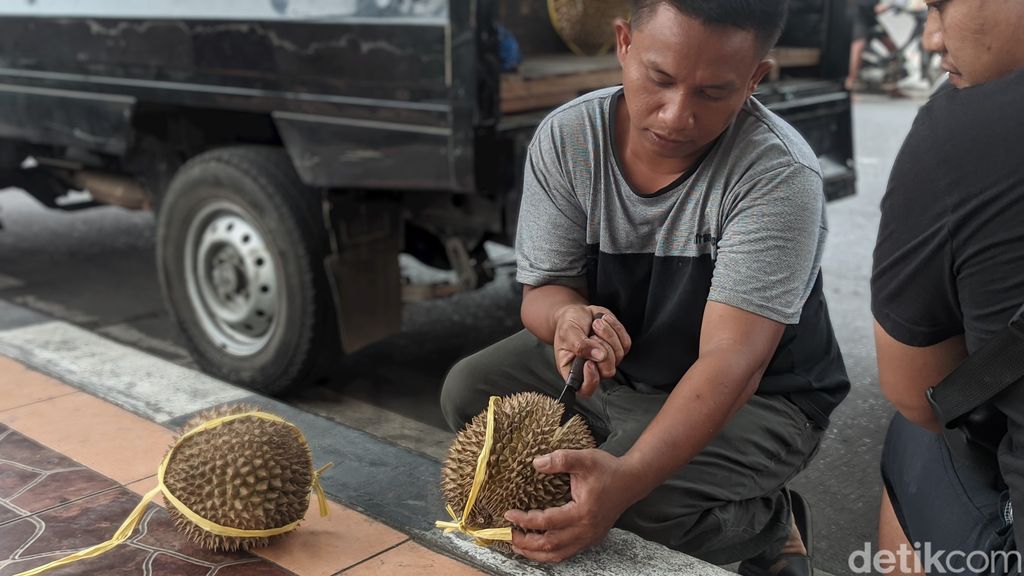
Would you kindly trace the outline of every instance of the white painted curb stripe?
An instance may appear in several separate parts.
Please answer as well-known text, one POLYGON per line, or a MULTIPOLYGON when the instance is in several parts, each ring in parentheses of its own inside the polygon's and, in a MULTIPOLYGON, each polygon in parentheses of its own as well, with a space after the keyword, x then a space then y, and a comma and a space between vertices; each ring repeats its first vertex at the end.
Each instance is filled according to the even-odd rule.
POLYGON ((0 353, 37 369, 149 419, 161 423, 206 408, 250 396, 251 392, 120 344, 65 322, 53 321, 0 332, 0 353))
POLYGON ((448 545, 452 547, 460 557, 466 558, 498 574, 525 576, 670 576, 678 575, 695 576, 736 576, 732 572, 681 553, 675 552, 660 544, 645 540, 634 534, 614 527, 602 545, 583 552, 570 561, 536 568, 526 563, 508 558, 488 549, 476 545, 462 536, 450 534, 444 536, 448 545))

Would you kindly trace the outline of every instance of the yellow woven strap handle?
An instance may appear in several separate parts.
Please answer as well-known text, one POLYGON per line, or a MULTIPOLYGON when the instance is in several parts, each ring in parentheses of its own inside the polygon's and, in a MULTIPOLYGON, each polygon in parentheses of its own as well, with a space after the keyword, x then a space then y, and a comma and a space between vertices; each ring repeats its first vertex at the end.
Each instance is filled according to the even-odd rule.
POLYGON ((487 465, 492 447, 494 432, 494 410, 499 398, 493 395, 489 401, 484 443, 478 459, 473 482, 468 498, 461 517, 457 516, 449 504, 446 508, 453 521, 435 521, 436 527, 444 529, 445 533, 456 531, 471 536, 478 545, 489 546, 496 541, 512 541, 512 527, 478 529, 467 527, 466 524, 481 488, 486 479, 487 473, 487 465))
MULTIPOLYGON (((285 533, 297 527, 301 520, 276 528, 264 530, 246 530, 220 525, 203 518, 191 510, 170 493, 164 483, 165 470, 173 453, 184 440, 196 434, 241 418, 252 417, 283 423, 291 427, 305 443, 304 438, 298 428, 278 416, 263 412, 253 411, 218 418, 205 422, 181 436, 163 459, 158 471, 158 486, 148 492, 115 533, 109 540, 47 564, 21 573, 15 576, 35 576, 80 560, 95 557, 105 553, 128 539, 141 519, 148 504, 160 493, 183 515, 203 529, 217 535, 239 537, 269 537, 285 533)), ((326 497, 319 480, 320 475, 334 465, 330 463, 314 471, 311 490, 316 493, 319 503, 320 515, 325 517, 328 513, 326 497)))

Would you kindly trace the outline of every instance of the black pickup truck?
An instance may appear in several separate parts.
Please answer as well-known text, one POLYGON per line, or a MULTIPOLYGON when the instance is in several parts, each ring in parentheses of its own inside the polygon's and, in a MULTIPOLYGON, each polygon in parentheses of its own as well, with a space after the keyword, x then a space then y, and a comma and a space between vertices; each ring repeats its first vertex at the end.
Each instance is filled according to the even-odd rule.
MULTIPOLYGON (((489 276, 483 241, 511 241, 517 218, 523 150, 538 122, 554 107, 587 91, 619 82, 615 56, 582 57, 572 54, 553 29, 545 0, 161 0, 125 3, 108 0, 0 0, 0 187, 20 187, 48 206, 69 211, 105 203, 157 213, 157 260, 165 301, 197 363, 209 373, 272 394, 315 377, 340 353, 352 351, 400 330, 403 287, 397 260, 401 251, 454 270, 459 288, 474 288, 489 276), (518 39, 524 59, 515 72, 502 72, 498 31, 501 26, 518 39)), ((793 0, 789 26, 775 54, 779 67, 757 96, 801 131, 821 157, 830 199, 853 193, 850 97, 841 87, 848 53, 844 0, 793 0)))

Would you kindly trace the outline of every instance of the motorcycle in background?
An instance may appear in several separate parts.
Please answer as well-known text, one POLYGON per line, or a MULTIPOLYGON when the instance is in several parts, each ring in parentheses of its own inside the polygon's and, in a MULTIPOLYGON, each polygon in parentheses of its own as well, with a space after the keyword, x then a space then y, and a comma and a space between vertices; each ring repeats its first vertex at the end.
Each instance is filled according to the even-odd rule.
POLYGON ((902 42, 882 22, 873 30, 861 58, 861 65, 858 76, 868 91, 889 91, 898 86, 904 86, 924 89, 930 92, 946 77, 941 67, 941 55, 927 50, 922 42, 927 18, 927 7, 923 0, 896 0, 890 4, 889 10, 895 18, 912 18, 911 30, 902 42), (893 39, 897 48, 894 52, 888 51, 880 40, 887 34, 893 39))

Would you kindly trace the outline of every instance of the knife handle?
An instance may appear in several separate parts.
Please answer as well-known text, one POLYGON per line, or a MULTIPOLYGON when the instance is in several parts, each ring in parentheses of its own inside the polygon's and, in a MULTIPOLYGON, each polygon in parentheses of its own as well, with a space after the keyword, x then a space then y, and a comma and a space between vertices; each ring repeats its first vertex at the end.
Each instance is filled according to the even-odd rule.
MULTIPOLYGON (((584 365, 587 360, 584 356, 577 356, 574 360, 571 366, 569 374, 565 383, 576 391, 580 389, 583 383, 584 377, 584 365)), ((593 334, 592 327, 593 322, 603 317, 604 313, 598 312, 593 318, 590 329, 588 331, 588 337, 593 334)))

